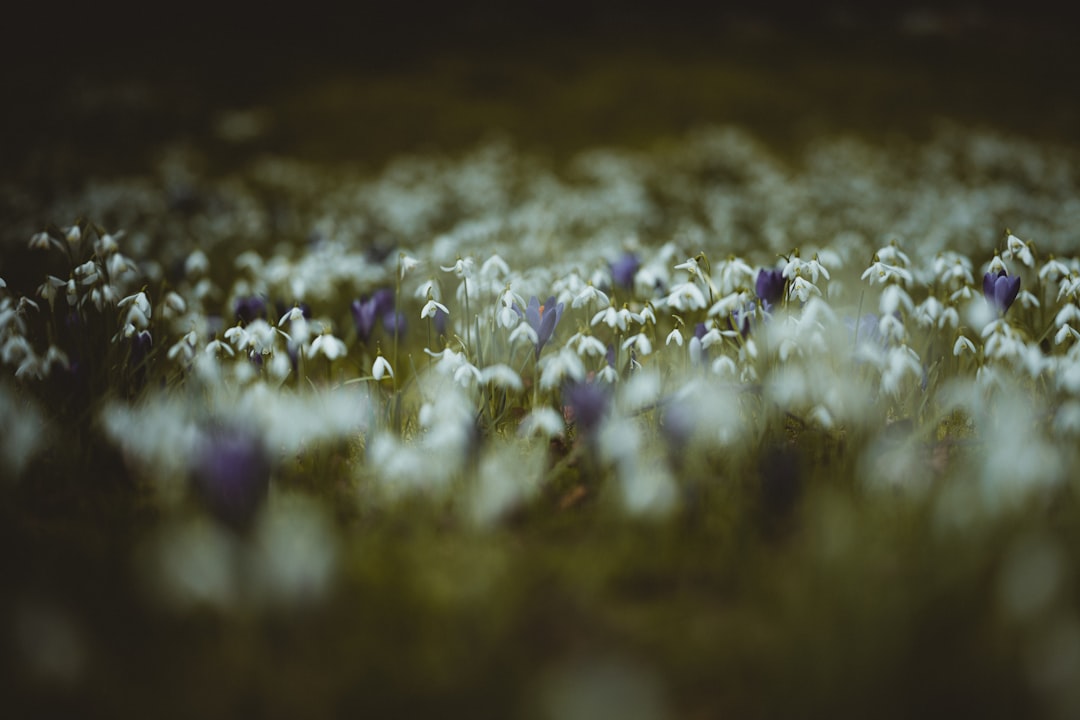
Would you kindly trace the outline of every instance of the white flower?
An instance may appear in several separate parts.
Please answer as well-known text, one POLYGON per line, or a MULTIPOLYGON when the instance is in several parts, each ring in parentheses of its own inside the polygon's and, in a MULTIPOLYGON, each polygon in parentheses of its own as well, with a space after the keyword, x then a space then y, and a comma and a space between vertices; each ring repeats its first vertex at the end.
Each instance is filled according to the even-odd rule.
POLYGON ((577 333, 568 340, 567 347, 576 347, 576 352, 581 356, 603 357, 607 351, 606 346, 598 339, 591 335, 581 333, 577 333))
POLYGON ((188 256, 185 261, 185 275, 192 278, 204 275, 209 271, 209 259, 203 251, 197 249, 188 256))
POLYGON ((645 333, 638 333, 627 338, 622 344, 622 349, 625 350, 633 347, 640 355, 645 356, 651 354, 652 350, 652 346, 650 338, 645 333))
POLYGON ((1015 258, 1027 267, 1033 267, 1034 263, 1034 258, 1029 244, 1023 241, 1014 235, 1010 234, 1007 239, 1007 249, 1005 255, 1010 258, 1015 258))
POLYGON ((668 335, 665 342, 665 345, 669 345, 674 341, 678 346, 682 347, 684 342, 683 336, 678 328, 674 328, 668 335))
POLYGON ((560 385, 567 379, 580 381, 584 379, 586 374, 585 366, 577 354, 568 348, 563 347, 558 353, 549 355, 541 361, 541 367, 540 389, 549 390, 560 385))
POLYGON ((821 292, 814 284, 799 275, 791 283, 789 289, 789 297, 796 298, 801 302, 806 303, 812 295, 816 295, 821 296, 821 292))
POLYGON ((148 328, 151 314, 151 309, 150 304, 145 292, 140 292, 134 295, 126 297, 119 301, 118 308, 129 308, 124 320, 124 323, 132 325, 138 330, 144 330, 148 328))
POLYGON ((474 382, 482 382, 482 372, 472 364, 464 360, 456 369, 453 376, 454 381, 464 387, 468 387, 474 382))
POLYGON ((323 333, 314 339, 311 344, 310 349, 311 355, 322 354, 329 360, 333 361, 347 354, 347 348, 344 342, 329 333, 323 333))
MULTIPOLYGON (((912 312, 913 308, 913 302, 910 296, 901 286, 895 285, 889 285, 883 289, 879 304, 879 312, 884 315, 890 315, 902 308, 907 312, 912 312)), ((931 297, 927 301, 935 299, 931 297)), ((937 307, 940 308, 940 302, 937 307)))
POLYGON ((400 278, 405 279, 406 274, 418 266, 420 261, 415 258, 410 256, 403 252, 399 253, 400 278))
POLYGON ((895 265, 899 265, 905 268, 911 266, 911 261, 908 255, 898 248, 894 240, 890 244, 882 248, 876 253, 877 257, 881 262, 895 265))
POLYGON ((519 428, 519 435, 528 436, 539 434, 545 437, 551 437, 562 433, 565 428, 565 423, 561 415, 550 407, 534 408, 523 420, 519 428))
POLYGON ((1055 317, 1054 324, 1059 327, 1066 324, 1080 324, 1080 307, 1074 304, 1070 303, 1063 306, 1055 317))
POLYGON ((96 263, 92 261, 88 261, 75 268, 74 273, 76 278, 81 285, 86 286, 93 285, 101 278, 100 269, 96 263))
POLYGON ((885 284, 899 281, 906 285, 910 285, 913 281, 913 276, 911 272, 901 267, 887 264, 878 259, 874 261, 868 269, 861 274, 861 279, 866 280, 872 285, 877 284, 885 284))
POLYGON ((604 305, 610 305, 610 300, 608 296, 589 282, 574 298, 572 304, 572 308, 578 308, 593 302, 598 302, 604 305))
POLYGON ((514 345, 523 339, 526 344, 531 344, 535 346, 539 341, 538 335, 528 322, 521 318, 518 325, 511 333, 508 340, 514 345))
POLYGON ((436 317, 437 311, 441 311, 448 316, 449 312, 446 306, 431 298, 423 307, 420 317, 423 319, 430 317, 436 317))
POLYGON ((1055 344, 1058 345, 1062 344, 1071 337, 1075 341, 1080 339, 1080 332, 1074 329, 1070 324, 1066 323, 1067 324, 1062 324, 1055 336, 1055 344))
POLYGON ((976 355, 976 348, 970 339, 963 335, 959 335, 953 347, 953 352, 954 356, 958 357, 967 352, 973 355, 976 355))
POLYGON ((380 381, 385 377, 393 378, 394 374, 389 362, 379 353, 373 363, 371 373, 374 380, 380 381))
POLYGON ((498 254, 494 254, 481 265, 480 274, 493 280, 510 274, 510 269, 507 263, 498 254))
POLYGON ((505 364, 497 364, 484 368, 481 372, 480 380, 484 383, 490 383, 497 387, 501 387, 520 392, 523 388, 523 383, 518 373, 512 368, 505 364))
POLYGON ((183 337, 168 350, 167 357, 171 360, 180 359, 181 362, 190 362, 194 356, 194 352, 198 339, 196 332, 192 330, 183 337))
POLYGON ((680 269, 685 270, 694 278, 701 280, 703 282, 707 282, 705 277, 696 258, 689 258, 682 263, 675 265, 674 268, 678 270, 680 269))
POLYGON ((471 277, 474 264, 472 257, 466 258, 458 258, 454 264, 448 267, 440 266, 443 271, 454 273, 458 278, 465 279, 471 277))
POLYGON ((700 288, 692 281, 674 286, 666 299, 667 306, 682 311, 702 309, 708 305, 706 299, 700 288))
POLYGON ((1045 283, 1057 281, 1070 275, 1069 267, 1051 255, 1038 274, 1041 281, 1045 283))
POLYGON ((636 317, 625 306, 621 309, 617 310, 612 306, 595 314, 591 321, 591 325, 595 325, 602 321, 612 328, 618 327, 622 331, 626 332, 629 319, 636 317))

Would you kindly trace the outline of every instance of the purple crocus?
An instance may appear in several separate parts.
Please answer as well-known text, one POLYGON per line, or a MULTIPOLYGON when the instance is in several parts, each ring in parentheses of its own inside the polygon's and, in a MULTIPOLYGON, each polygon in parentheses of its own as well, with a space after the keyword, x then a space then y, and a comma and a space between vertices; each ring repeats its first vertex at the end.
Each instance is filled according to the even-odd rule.
POLYGON ((351 308, 358 337, 362 343, 367 344, 378 320, 383 319, 384 326, 390 328, 385 320, 389 317, 394 324, 392 331, 397 328, 394 306, 394 300, 393 291, 387 288, 383 288, 352 302, 351 308))
POLYGON ((239 529, 248 526, 268 494, 271 469, 271 465, 263 444, 253 432, 236 428, 213 428, 203 436, 198 446, 191 472, 194 489, 209 511, 227 525, 239 529))
POLYGON ((1003 315, 1010 308, 1018 294, 1021 281, 1019 276, 1008 276, 1003 268, 996 273, 985 273, 983 280, 983 289, 985 298, 997 311, 999 315, 1003 315))
POLYGON ((618 259, 610 264, 610 270, 615 285, 625 290, 632 290, 634 285, 634 280, 640 265, 640 261, 637 256, 632 252, 626 251, 618 259))
POLYGON ((536 345, 536 354, 538 358, 543 347, 551 337, 562 316, 564 308, 564 303, 556 304, 554 296, 550 296, 542 305, 536 296, 532 296, 524 312, 514 303, 514 309, 520 317, 524 317, 537 336, 536 345))
POLYGON ((766 311, 771 311, 772 307, 782 299, 784 292, 786 280, 781 269, 761 269, 758 274, 755 286, 756 293, 766 311))
POLYGON ((594 382, 579 382, 567 385, 563 392, 564 406, 570 409, 575 424, 584 434, 591 434, 599 425, 607 413, 611 402, 610 393, 604 385, 594 382))
POLYGON ((234 304, 234 312, 238 321, 245 325, 250 323, 257 319, 265 318, 266 314, 266 301, 261 297, 253 295, 244 297, 237 298, 234 304))

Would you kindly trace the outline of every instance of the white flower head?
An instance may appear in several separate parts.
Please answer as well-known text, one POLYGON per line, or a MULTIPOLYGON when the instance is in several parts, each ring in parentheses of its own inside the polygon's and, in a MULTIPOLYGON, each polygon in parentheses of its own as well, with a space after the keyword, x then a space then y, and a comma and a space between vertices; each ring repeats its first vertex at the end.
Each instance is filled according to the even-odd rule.
POLYGON ((392 368, 389 363, 380 352, 374 360, 371 372, 374 380, 380 381, 385 377, 393 378, 394 374, 392 368))

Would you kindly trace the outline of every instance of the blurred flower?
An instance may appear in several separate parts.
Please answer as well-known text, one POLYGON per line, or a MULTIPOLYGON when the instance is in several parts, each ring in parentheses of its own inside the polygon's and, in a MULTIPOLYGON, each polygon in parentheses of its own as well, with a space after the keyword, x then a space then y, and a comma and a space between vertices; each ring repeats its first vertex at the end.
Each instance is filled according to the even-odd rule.
POLYGON ((266 302, 263 298, 254 295, 250 296, 237 298, 234 304, 234 312, 238 321, 245 325, 257 319, 266 318, 266 302))
POLYGON ((586 434, 591 434, 598 426, 608 412, 611 404, 611 398, 609 390, 604 386, 596 383, 586 382, 575 382, 566 386, 563 393, 564 405, 569 408, 571 418, 577 427, 586 434))
POLYGON ((1003 315, 1013 303, 1016 298, 1020 288, 1020 276, 1007 276, 1005 269, 1001 269, 996 272, 989 272, 984 275, 983 282, 984 295, 988 303, 997 310, 999 314, 1003 315))
MULTIPOLYGON (((370 297, 366 296, 352 302, 351 308, 358 337, 364 345, 369 341, 377 320, 383 318, 385 327, 387 316, 396 322, 396 313, 394 309, 394 302, 393 291, 387 288, 381 288, 373 293, 370 297)), ((396 325, 392 330, 396 330, 396 325)), ((388 327, 388 331, 393 331, 388 327)))
POLYGON ((253 431, 239 428, 213 427, 202 434, 191 469, 193 487, 209 511, 225 524, 238 529, 247 528, 268 494, 271 469, 271 463, 263 445, 253 431))
POLYGON ((633 253, 628 251, 623 253, 618 259, 610 264, 610 270, 614 284, 620 288, 627 291, 633 291, 634 279, 641 264, 639 258, 633 253))

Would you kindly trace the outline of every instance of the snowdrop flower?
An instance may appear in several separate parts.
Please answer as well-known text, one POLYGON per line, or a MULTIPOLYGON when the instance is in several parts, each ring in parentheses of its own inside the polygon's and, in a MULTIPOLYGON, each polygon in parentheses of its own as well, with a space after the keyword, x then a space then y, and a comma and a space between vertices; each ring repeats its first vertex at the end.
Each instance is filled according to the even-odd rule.
POLYGON ((465 258, 458 258, 454 264, 450 266, 440 266, 443 271, 453 273, 459 278, 464 280, 471 277, 474 265, 474 260, 470 257, 465 258))
POLYGON ((679 270, 686 270, 692 277, 697 279, 704 283, 708 284, 708 281, 702 270, 698 261, 696 258, 689 258, 681 263, 674 266, 674 269, 679 270))
POLYGON ((449 315, 447 307, 433 298, 429 298, 427 302, 422 309, 420 316, 422 320, 429 317, 434 318, 440 310, 444 314, 449 315))
POLYGON ((673 341, 680 347, 682 347, 684 343, 684 339, 681 332, 678 328, 674 328, 668 335, 665 342, 665 345, 670 345, 673 341))
POLYGON ((205 253, 201 250, 196 249, 186 258, 184 266, 185 274, 188 278, 196 278, 204 276, 209 270, 210 265, 209 260, 205 253))
POLYGON ((632 347, 640 354, 644 357, 652 353, 652 346, 650 338, 645 333, 638 333, 627 338, 622 344, 622 349, 626 350, 632 347))
POLYGON ((610 298, 603 292, 590 283, 583 288, 573 299, 572 304, 572 308, 579 308, 583 306, 597 301, 603 305, 610 305, 610 298))
POLYGON ((162 306, 162 316, 167 320, 173 320, 178 318, 187 312, 187 304, 180 295, 173 291, 168 291, 163 299, 162 306))
POLYGON ((428 279, 420 284, 414 293, 414 297, 418 299, 426 299, 430 298, 441 299, 441 292, 438 285, 434 279, 428 279))
POLYGON ((144 330, 148 328, 150 319, 151 312, 150 303, 144 291, 124 298, 117 305, 121 309, 127 308, 128 310, 124 320, 125 323, 132 326, 137 330, 144 330))
POLYGON ((455 370, 453 376, 454 381, 463 387, 469 387, 474 383, 482 382, 482 372, 472 364, 467 361, 463 361, 455 370))
POLYGON ((883 289, 879 304, 879 312, 883 315, 891 315, 901 309, 907 312, 912 312, 914 307, 913 302, 910 296, 901 286, 895 285, 888 285, 883 289))
POLYGON ((885 284, 895 282, 900 282, 905 285, 909 285, 913 283, 914 279, 912 273, 904 268, 887 264, 876 257, 869 268, 862 273, 861 279, 868 281, 870 285, 879 284, 885 284))
POLYGON ((820 262, 817 253, 810 261, 804 263, 799 270, 799 274, 803 276, 808 275, 811 282, 817 284, 819 275, 827 279, 831 279, 829 272, 820 262))
POLYGON ((789 290, 789 297, 796 298, 801 302, 806 303, 812 295, 821 296, 821 291, 813 284, 801 276, 797 276, 791 283, 789 290))
POLYGON ((195 355, 195 349, 198 339, 197 333, 193 330, 185 335, 168 350, 167 357, 171 360, 179 360, 185 363, 191 362, 195 355))
POLYGON ((521 296, 511 290, 510 286, 509 283, 498 299, 500 306, 496 314, 496 318, 499 325, 507 329, 512 329, 520 322, 520 314, 515 310, 515 306, 519 307, 525 305, 525 303, 521 296))
POLYGON ((628 322, 635 317, 625 305, 622 309, 617 310, 611 306, 595 314, 591 321, 591 325, 595 325, 601 322, 603 322, 613 329, 617 327, 624 332, 627 330, 628 322))
POLYGON ((480 374, 480 382, 520 392, 524 386, 519 374, 512 368, 505 364, 496 364, 483 369, 480 374))
POLYGON ((603 357, 607 352, 607 347, 598 339, 592 335, 581 333, 577 333, 568 340, 567 346, 575 349, 579 356, 603 357))
POLYGON ((883 263, 897 265, 906 268, 911 266, 911 261, 908 255, 901 251, 895 241, 891 241, 890 244, 878 250, 876 257, 883 263))
MULTIPOLYGON (((915 309, 914 318, 919 325, 923 327, 931 327, 935 326, 944 311, 944 307, 939 300, 933 296, 929 296, 926 300, 919 304, 915 309)), ((882 308, 883 313, 887 311, 882 308)), ((889 286, 890 288, 899 286, 889 286)))
POLYGON ((882 372, 881 385, 883 391, 894 396, 898 394, 901 388, 901 384, 906 376, 911 376, 921 378, 923 371, 917 352, 906 346, 898 346, 889 350, 884 371, 882 372))
POLYGON ((1043 266, 1039 271, 1038 276, 1043 283, 1055 282, 1063 278, 1068 278, 1070 274, 1069 267, 1051 255, 1043 266))
POLYGON ((1074 304, 1070 303, 1063 306, 1054 319, 1054 324, 1059 327, 1065 324, 1075 324, 1080 325, 1080 307, 1074 304))
POLYGON ((956 283, 969 285, 974 283, 971 260, 967 256, 951 251, 947 251, 938 254, 935 258, 933 264, 933 272, 938 281, 947 286, 956 283))
POLYGON ((74 268, 74 274, 79 284, 85 287, 97 283, 101 278, 100 269, 96 263, 92 261, 88 261, 74 268))
POLYGON ((327 332, 320 335, 313 340, 310 347, 310 354, 313 356, 321 353, 331 362, 347 354, 347 348, 344 342, 327 332))
POLYGON ((496 253, 483 262, 480 270, 480 274, 492 280, 496 280, 510 274, 510 266, 496 253))
POLYGON ((1059 330, 1055 335, 1055 344, 1060 345, 1070 338, 1071 338, 1075 341, 1080 339, 1080 333, 1069 324, 1066 323, 1061 325, 1059 330))
POLYGON ((553 409, 548 407, 535 408, 523 419, 519 428, 519 435, 526 437, 538 434, 549 438, 561 434, 565 428, 563 417, 553 409))
POLYGON ((568 348, 563 347, 557 354, 547 356, 541 363, 540 389, 549 390, 559 386, 568 380, 580 381, 584 379, 586 372, 585 366, 577 354, 568 348))
POLYGON ((1015 258, 1027 267, 1033 267, 1034 263, 1034 258, 1029 243, 1026 243, 1014 235, 1010 233, 1007 239, 1007 249, 1004 255, 1009 258, 1015 258))
POLYGON ((964 353, 969 353, 974 356, 976 353, 976 349, 972 341, 962 334, 957 337, 953 347, 953 352, 954 356, 959 357, 964 353))
POLYGON ((707 304, 706 298, 701 290, 692 280, 675 286, 671 290, 665 301, 668 306, 680 311, 691 311, 705 308, 707 304))
POLYGON ((405 276, 419 265, 420 261, 417 259, 403 252, 399 254, 400 279, 404 280, 405 276))
POLYGON ((372 378, 376 381, 380 381, 385 377, 393 378, 394 374, 392 368, 389 363, 379 351, 374 361, 371 369, 372 378))

